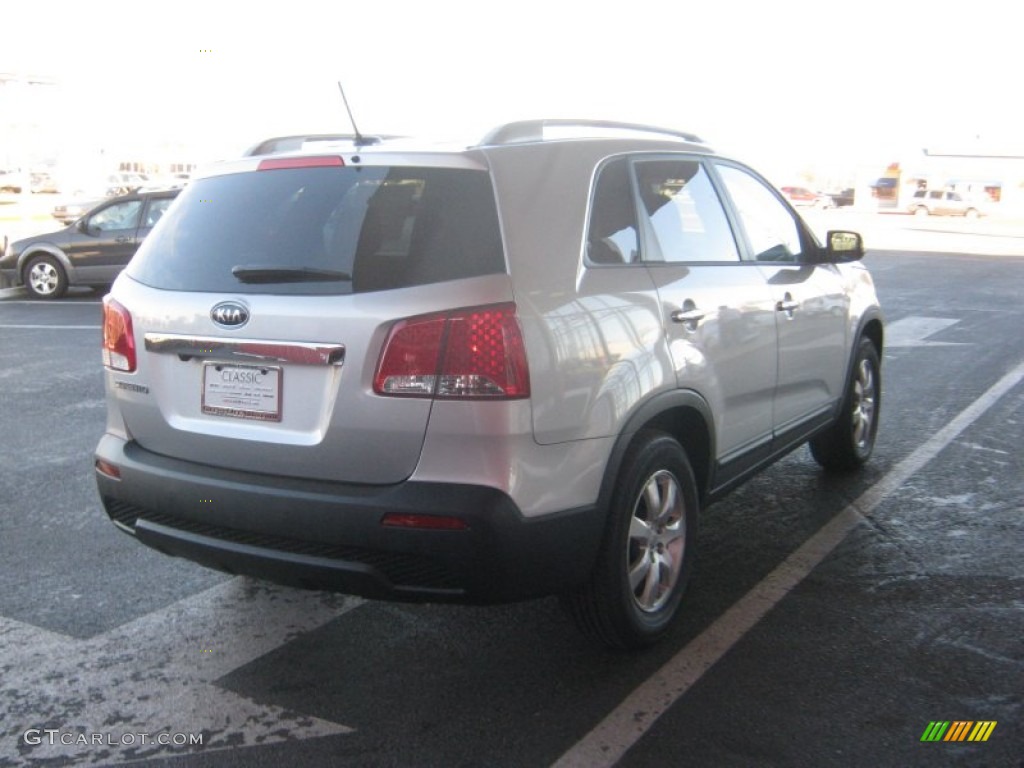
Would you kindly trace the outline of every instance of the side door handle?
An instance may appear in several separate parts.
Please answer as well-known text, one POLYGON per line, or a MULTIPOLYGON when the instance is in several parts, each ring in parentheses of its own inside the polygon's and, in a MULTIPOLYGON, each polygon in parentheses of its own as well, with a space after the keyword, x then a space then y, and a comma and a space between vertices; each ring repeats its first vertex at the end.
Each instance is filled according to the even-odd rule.
POLYGON ((671 320, 676 323, 682 324, 687 331, 696 331, 700 321, 707 315, 703 310, 698 309, 693 301, 688 299, 683 304, 681 309, 674 310, 670 315, 671 320))
POLYGON ((795 301, 790 293, 788 291, 782 300, 776 303, 776 310, 780 312, 784 312, 788 318, 792 318, 795 311, 799 309, 799 302, 795 301))

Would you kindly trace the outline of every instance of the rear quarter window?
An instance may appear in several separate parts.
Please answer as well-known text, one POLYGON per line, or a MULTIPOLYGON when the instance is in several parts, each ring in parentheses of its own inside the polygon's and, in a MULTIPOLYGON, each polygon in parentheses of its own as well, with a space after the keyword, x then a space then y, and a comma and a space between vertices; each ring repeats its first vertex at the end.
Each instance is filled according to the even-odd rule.
POLYGON ((505 272, 505 263, 492 185, 487 171, 464 169, 348 166, 266 170, 211 177, 193 181, 143 245, 127 271, 133 279, 159 289, 246 293, 345 294, 391 289, 505 272))

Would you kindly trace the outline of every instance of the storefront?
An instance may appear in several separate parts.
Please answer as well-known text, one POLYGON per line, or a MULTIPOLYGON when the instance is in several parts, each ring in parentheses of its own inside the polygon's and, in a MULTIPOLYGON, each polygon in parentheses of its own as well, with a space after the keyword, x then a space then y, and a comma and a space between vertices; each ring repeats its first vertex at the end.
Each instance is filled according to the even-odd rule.
POLYGON ((920 155, 892 163, 879 175, 864 180, 866 207, 882 210, 904 210, 916 191, 924 189, 936 189, 954 191, 966 200, 976 202, 991 214, 1024 215, 1024 154, 994 153, 987 154, 924 150, 920 155))

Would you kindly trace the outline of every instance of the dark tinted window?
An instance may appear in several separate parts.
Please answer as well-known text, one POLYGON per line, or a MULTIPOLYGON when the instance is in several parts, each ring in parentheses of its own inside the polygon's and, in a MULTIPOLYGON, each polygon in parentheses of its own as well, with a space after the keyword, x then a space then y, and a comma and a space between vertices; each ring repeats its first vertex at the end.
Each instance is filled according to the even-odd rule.
POLYGON ((348 293, 406 287, 505 271, 498 219, 488 173, 461 169, 350 166, 259 171, 200 179, 190 184, 134 258, 128 273, 138 281, 161 289, 247 293, 348 293))
POLYGON ((587 255, 590 262, 597 264, 616 264, 631 263, 638 260, 639 252, 638 231, 628 164, 624 157, 610 162, 601 169, 597 179, 590 216, 587 245, 587 255))

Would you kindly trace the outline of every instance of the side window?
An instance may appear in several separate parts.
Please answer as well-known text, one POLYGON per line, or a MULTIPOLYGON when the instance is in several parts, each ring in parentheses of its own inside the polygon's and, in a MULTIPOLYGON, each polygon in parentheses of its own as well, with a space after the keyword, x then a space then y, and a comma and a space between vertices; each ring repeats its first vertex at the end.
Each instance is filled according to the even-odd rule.
POLYGON ((156 225, 167 209, 173 201, 173 198, 160 198, 156 199, 150 199, 143 226, 150 228, 156 225))
POLYGON ((587 259, 595 264, 620 264, 633 263, 639 260, 639 237, 628 164, 626 158, 616 158, 599 170, 591 207, 587 243, 587 259))
POLYGON ((647 160, 635 164, 639 191, 649 226, 650 246, 645 254, 645 261, 680 262, 735 262, 740 260, 733 235, 720 201, 701 162, 686 160, 647 160))
POLYGON ((799 260, 802 250, 800 231, 796 221, 791 213, 760 180, 741 169, 720 164, 717 168, 736 209, 753 252, 753 258, 759 261, 784 262, 794 262, 799 260))
POLYGON ((90 218, 89 223, 90 228, 104 232, 117 230, 134 229, 137 225, 142 204, 142 200, 133 200, 111 205, 98 212, 90 218))

